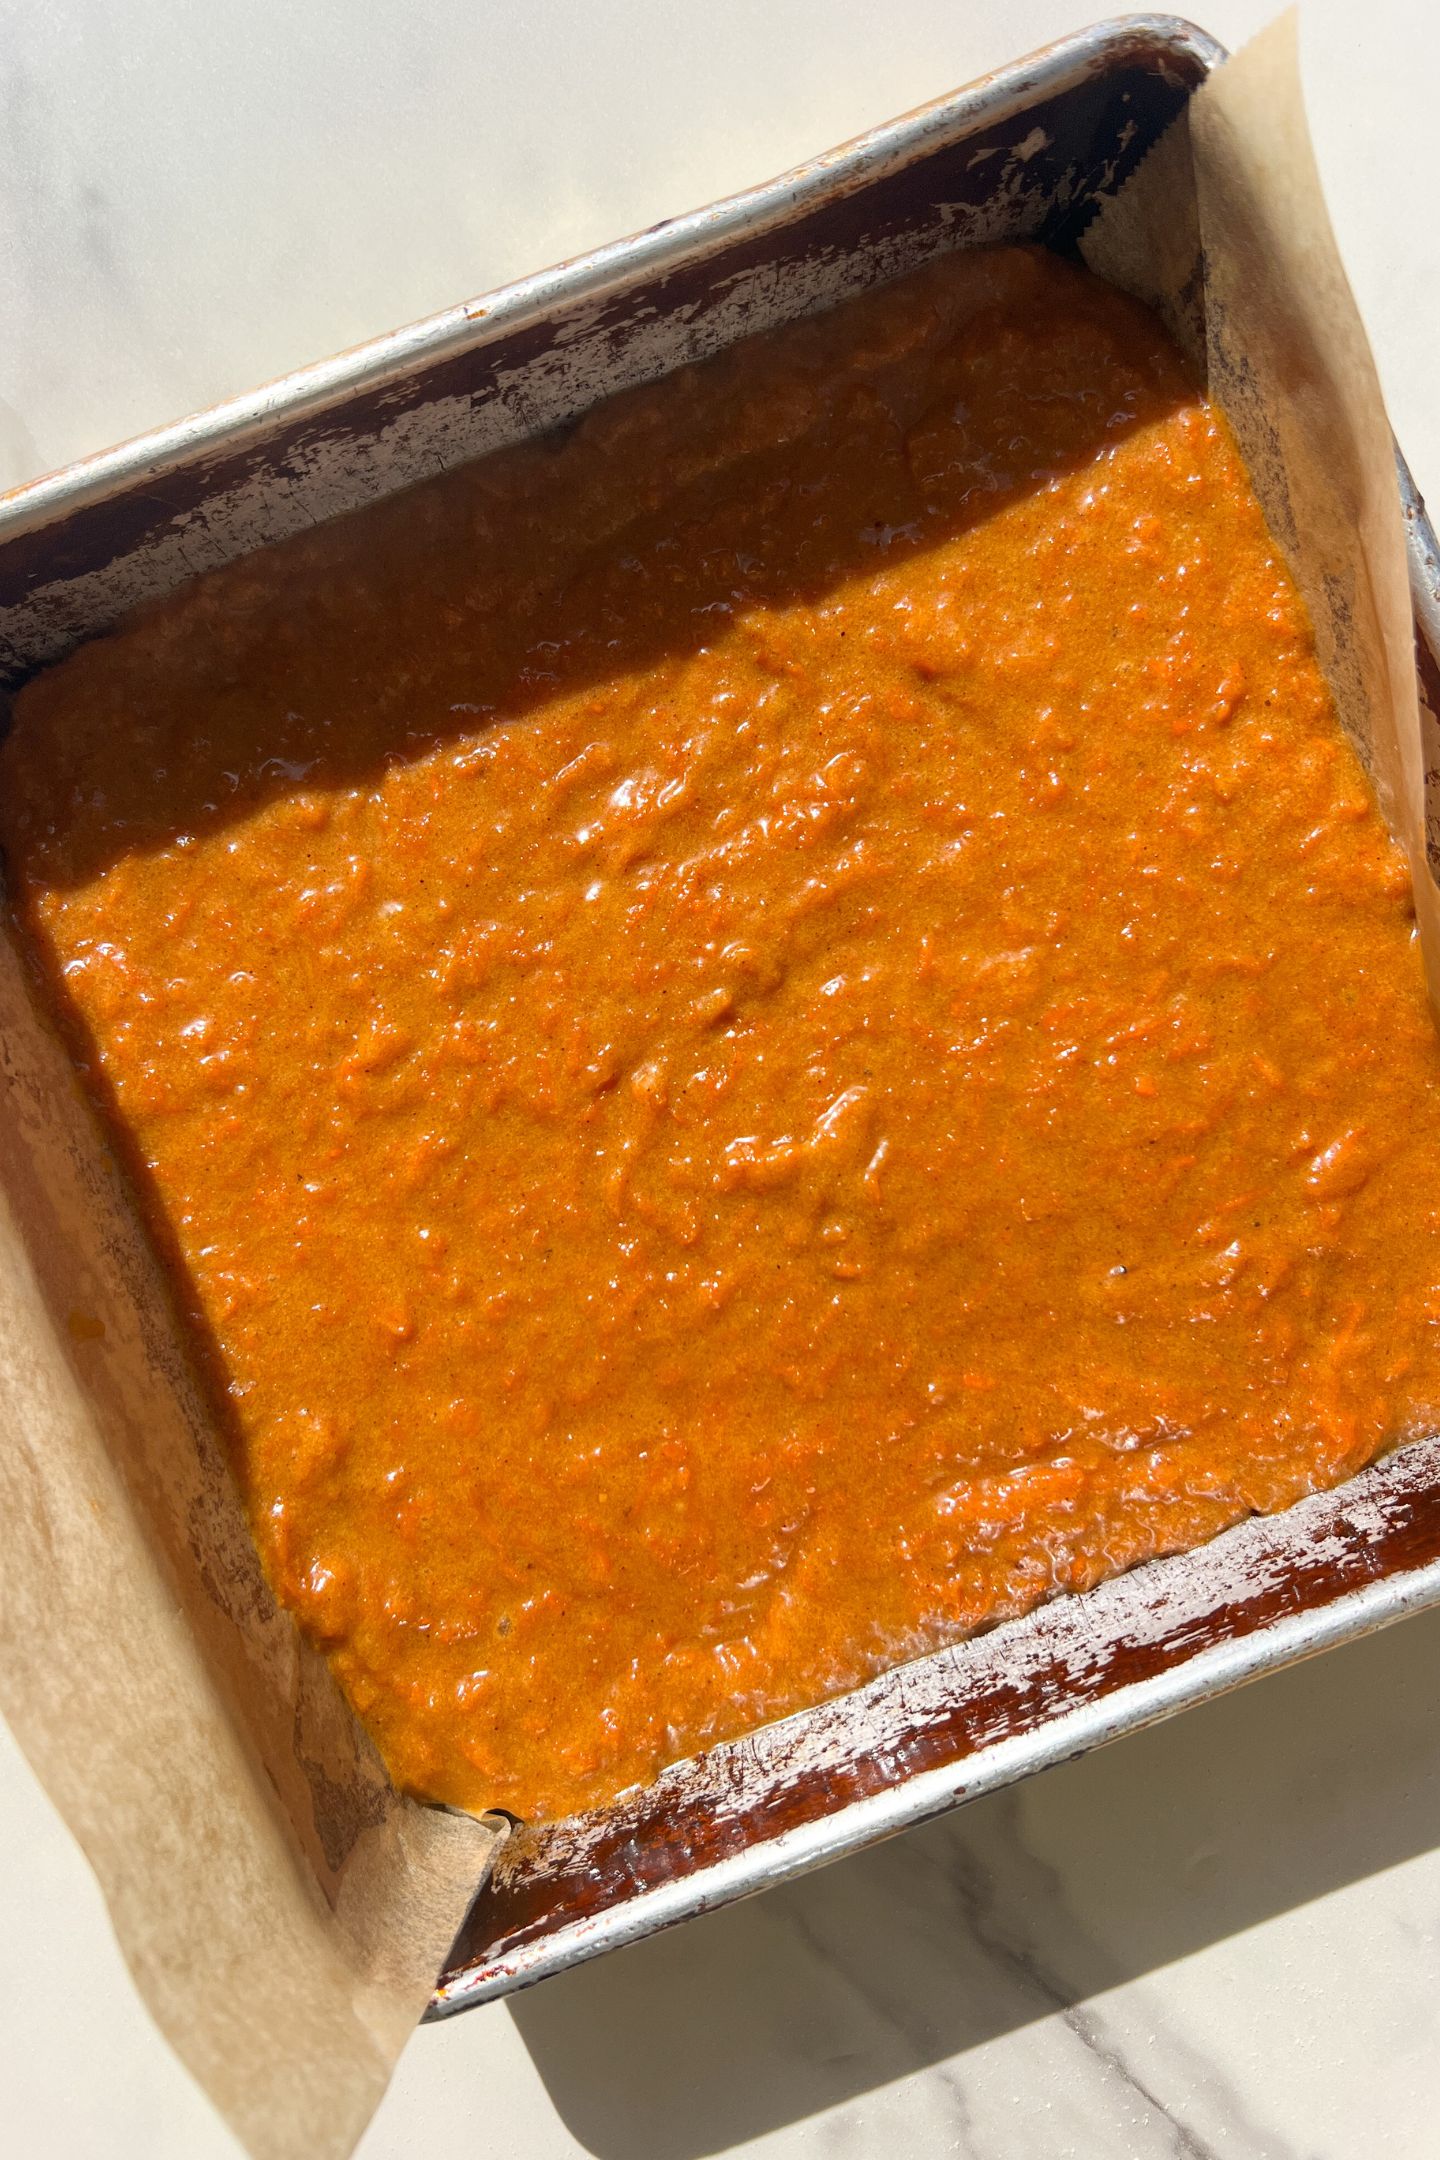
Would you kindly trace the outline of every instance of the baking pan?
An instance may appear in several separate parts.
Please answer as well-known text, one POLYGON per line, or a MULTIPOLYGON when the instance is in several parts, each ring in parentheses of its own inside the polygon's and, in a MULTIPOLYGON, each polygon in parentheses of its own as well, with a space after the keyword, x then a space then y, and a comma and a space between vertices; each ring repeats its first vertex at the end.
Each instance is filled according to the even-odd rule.
MULTIPOLYGON (((1067 251, 1224 52, 1202 32, 1171 17, 1131 17, 1088 30, 751 191, 467 304, 34 483, 0 501, 0 681, 13 686, 137 604, 208 568, 473 457, 573 419, 601 398, 868 287, 953 247, 1032 239, 1067 251)), ((1440 1601, 1440 1438, 1417 1440, 1340 1487, 900 1668, 866 1686, 679 1765, 611 1807, 512 1835, 457 1939, 428 2014, 446 2016, 805 1870, 1289 1662, 1440 1601)), ((1440 553, 1402 462, 1422 690, 1440 706, 1440 553)))

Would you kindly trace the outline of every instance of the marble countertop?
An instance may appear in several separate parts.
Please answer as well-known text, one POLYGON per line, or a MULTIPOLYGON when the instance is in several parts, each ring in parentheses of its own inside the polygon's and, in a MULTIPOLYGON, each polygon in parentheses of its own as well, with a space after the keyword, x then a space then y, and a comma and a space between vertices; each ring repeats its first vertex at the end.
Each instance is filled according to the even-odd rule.
MULTIPOLYGON (((1077 2160, 1429 2160, 1440 2148, 1440 1611, 1213 1704, 750 1904, 714 1916, 415 2038, 361 2148, 362 2160, 700 2160, 700 2155, 1077 2160)), ((690 0, 384 5, 384 0, 0 1, 0 486, 31 475, 433 308, 756 179, 1092 18, 1064 0, 690 0)), ((129 1986, 89 1872, 10 1741, 0 1734, 0 2100, 10 2148, 54 2160, 236 2160, 238 2149, 156 2035, 129 1986)), ((1304 64, 1320 163, 1398 430, 1420 484, 1440 493, 1440 238, 1428 168, 1440 77, 1440 14, 1413 0, 1307 0, 1304 64)), ((1213 0, 1204 24, 1232 44, 1260 25, 1269 6, 1213 0)))

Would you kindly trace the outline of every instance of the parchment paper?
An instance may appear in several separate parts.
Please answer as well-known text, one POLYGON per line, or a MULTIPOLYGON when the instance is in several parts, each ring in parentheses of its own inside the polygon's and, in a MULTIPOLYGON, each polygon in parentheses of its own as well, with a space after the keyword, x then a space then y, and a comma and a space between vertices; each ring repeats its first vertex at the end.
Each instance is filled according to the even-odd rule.
MULTIPOLYGON (((99 1876, 125 1956, 157 2021, 258 2160, 343 2160, 366 2123, 502 1830, 400 1801, 329 1677, 270 1598, 156 1270, 61 1049, 39 1022, 14 950, 0 939, 0 1502, 0 1706, 99 1876)), ((1284 20, 1218 74, 1089 234, 1084 251, 1097 271, 1157 305, 1227 412, 1316 625, 1322 660, 1387 817, 1410 851, 1433 984, 1440 903, 1426 871, 1411 616, 1392 447, 1369 354, 1321 202, 1300 104, 1292 20, 1284 20)))
POLYGON ((1154 306, 1196 367, 1234 432, 1264 512, 1311 614, 1320 659, 1344 726, 1375 789, 1382 813, 1408 856, 1431 1003, 1440 1012, 1440 899, 1426 860, 1424 767, 1417 692, 1413 615, 1393 443, 1373 360, 1329 222, 1304 115, 1298 60, 1296 12, 1291 9, 1211 77, 1085 236, 1081 252, 1095 272, 1154 306))
POLYGON ((325 1668, 273 1602, 159 1276, 61 1046, 40 1026, 14 946, 0 942, 0 1709, 98 1875, 124 1955, 157 2022, 257 2160, 344 2160, 370 2118, 501 1834, 500 1827, 399 1799, 325 1668))

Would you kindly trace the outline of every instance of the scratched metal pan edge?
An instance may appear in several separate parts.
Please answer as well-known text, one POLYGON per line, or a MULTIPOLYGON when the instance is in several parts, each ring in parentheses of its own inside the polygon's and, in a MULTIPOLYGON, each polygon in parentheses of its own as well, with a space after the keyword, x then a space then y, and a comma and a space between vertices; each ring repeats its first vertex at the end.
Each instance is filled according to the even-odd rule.
POLYGON ((950 225, 983 211, 983 189, 953 154, 986 135, 1005 153, 979 180, 1005 181, 1011 195, 991 237, 1054 237, 1077 203, 1061 199, 1063 182, 1082 200, 1103 156, 1093 121, 1109 86, 1130 82, 1137 102, 1130 142, 1110 140, 1108 165, 1123 172, 1222 52, 1212 39, 1172 16, 1139 16, 1102 23, 744 192, 469 301, 64 468, 0 497, 0 682, 10 688, 135 605, 203 569, 425 477, 442 465, 560 425, 603 397, 806 310, 776 294, 738 293, 728 315, 718 295, 769 254, 793 282, 798 259, 784 260, 783 236, 809 227, 832 264, 847 252, 859 268, 850 288, 813 276, 810 306, 826 305, 964 237, 950 225), (1027 143, 1022 121, 1067 99, 1082 117, 1088 165, 1057 172, 1053 142, 1027 143), (907 183, 948 159, 952 198, 929 203, 930 232, 904 217, 907 183), (890 230, 863 247, 845 212, 856 207, 888 218, 890 230), (647 309, 660 320, 647 344, 643 322, 647 309), (1161 109, 1144 114, 1142 93, 1161 109))
POLYGON ((285 374, 261 386, 77 460, 0 495, 0 540, 41 525, 142 478, 157 476, 208 452, 263 435, 279 416, 295 418, 332 409, 357 392, 403 379, 419 365, 473 346, 578 300, 598 299, 614 288, 721 248, 737 233, 767 230, 812 204, 857 190, 925 151, 1082 79, 1122 51, 1147 52, 1195 80, 1225 55, 1217 40, 1178 17, 1160 13, 1111 19, 1067 37, 824 152, 767 181, 566 260, 285 374))
MULTIPOLYGON (((0 497, 0 677, 13 684, 147 597, 317 519, 394 492, 442 464, 557 425, 610 394, 969 240, 1031 237, 1067 246, 1099 196, 1121 181, 1224 50, 1178 17, 1150 16, 1103 22, 813 160, 774 181, 407 327, 0 497)), ((844 1854, 1294 1660, 1440 1601, 1440 1440, 1418 1440, 1338 1489, 891 1672, 871 1684, 674 1768, 616 1806, 539 1830, 517 1830, 458 1938, 428 2014, 445 2017, 844 1854)), ((1440 703, 1440 553, 1402 462, 1423 684, 1440 703)))
POLYGON ((1335 1489, 1312 1495, 1275 1516, 1250 1518, 1201 1547, 1149 1563, 882 1676, 868 1686, 674 1767, 636 1797, 573 1821, 519 1834, 510 1863, 478 1898, 426 2015, 443 2019, 702 1913, 783 1882, 1328 1648, 1353 1641, 1440 1601, 1440 1436, 1411 1442, 1335 1489))

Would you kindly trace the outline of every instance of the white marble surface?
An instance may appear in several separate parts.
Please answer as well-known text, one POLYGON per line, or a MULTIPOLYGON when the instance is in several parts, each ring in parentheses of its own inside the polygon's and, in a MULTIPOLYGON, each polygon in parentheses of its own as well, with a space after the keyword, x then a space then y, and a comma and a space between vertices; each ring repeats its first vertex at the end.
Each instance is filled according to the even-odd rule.
MULTIPOLYGON (((709 2153, 900 2160, 1162 2160, 1433 2160, 1440 2146, 1440 1613, 1280 1677, 755 1903, 693 1925, 414 2040, 362 2148, 363 2160, 698 2160, 709 2153)), ((32 474, 484 286, 749 181, 1089 19, 1091 8, 1041 0, 611 0, 604 7, 491 0, 0 0, 0 485, 32 474)), ((236 2149, 135 2003, 88 1871, 10 1743, 0 1734, 0 2148, 44 2160, 235 2160, 236 2149)), ((1440 495, 1440 412, 1431 392, 1440 337, 1440 225, 1433 208, 1434 113, 1440 104, 1440 14, 1431 0, 1309 0, 1304 61, 1320 160, 1398 427, 1421 483, 1440 495)), ((1238 42, 1269 9, 1212 0, 1206 26, 1238 42)))

